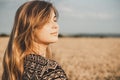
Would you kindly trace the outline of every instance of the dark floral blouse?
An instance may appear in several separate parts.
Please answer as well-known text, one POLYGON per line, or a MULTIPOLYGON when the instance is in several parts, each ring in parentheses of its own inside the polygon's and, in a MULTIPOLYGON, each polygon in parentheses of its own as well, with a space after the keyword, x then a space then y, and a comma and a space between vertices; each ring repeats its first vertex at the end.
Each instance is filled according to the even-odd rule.
POLYGON ((39 55, 34 54, 31 54, 27 55, 24 59, 24 71, 22 76, 22 80, 68 80, 68 79, 64 71, 61 67, 56 61, 47 59, 39 55))

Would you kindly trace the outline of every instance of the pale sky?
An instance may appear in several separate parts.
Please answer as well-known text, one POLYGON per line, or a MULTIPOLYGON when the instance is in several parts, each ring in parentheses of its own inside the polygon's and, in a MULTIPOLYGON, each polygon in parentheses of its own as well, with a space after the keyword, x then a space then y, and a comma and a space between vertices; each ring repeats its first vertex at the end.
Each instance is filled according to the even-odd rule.
MULTIPOLYGON (((109 33, 116 34, 120 34, 120 0, 51 0, 58 10, 59 14, 59 18, 58 23, 60 27, 60 33, 65 34, 83 33, 97 33, 104 34, 109 33)), ((11 31, 13 24, 15 13, 19 6, 27 0, 0 0, 0 33, 5 33, 9 34, 11 31)))

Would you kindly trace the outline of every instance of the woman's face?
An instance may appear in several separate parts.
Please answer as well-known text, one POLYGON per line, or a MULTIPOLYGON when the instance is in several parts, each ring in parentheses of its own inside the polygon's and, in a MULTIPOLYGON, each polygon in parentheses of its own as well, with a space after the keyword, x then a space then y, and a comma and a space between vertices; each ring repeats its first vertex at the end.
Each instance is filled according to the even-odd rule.
POLYGON ((56 21, 57 21, 56 17, 54 12, 52 10, 51 14, 51 18, 49 22, 44 25, 41 29, 36 29, 35 32, 35 41, 39 43, 47 43, 47 44, 56 42, 58 39, 58 35, 59 27, 56 21))

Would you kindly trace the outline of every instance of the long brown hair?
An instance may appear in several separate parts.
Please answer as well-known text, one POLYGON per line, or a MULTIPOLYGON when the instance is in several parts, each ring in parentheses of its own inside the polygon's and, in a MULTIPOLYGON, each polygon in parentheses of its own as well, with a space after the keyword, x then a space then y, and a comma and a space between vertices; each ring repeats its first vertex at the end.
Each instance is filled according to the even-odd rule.
MULTIPOLYGON (((25 3, 19 7, 16 13, 13 27, 9 40, 7 48, 6 48, 3 60, 3 69, 2 80, 19 80, 23 79, 21 78, 23 70, 23 59, 26 54, 23 53, 27 50, 30 50, 32 48, 33 44, 34 37, 33 34, 34 29, 39 27, 42 28, 42 26, 50 20, 50 14, 52 10, 55 12, 56 16, 58 16, 57 10, 55 8, 52 4, 52 3, 44 1, 29 1, 25 3)), ((46 54, 48 58, 50 54, 49 48, 47 48, 47 52, 49 52, 46 54)))

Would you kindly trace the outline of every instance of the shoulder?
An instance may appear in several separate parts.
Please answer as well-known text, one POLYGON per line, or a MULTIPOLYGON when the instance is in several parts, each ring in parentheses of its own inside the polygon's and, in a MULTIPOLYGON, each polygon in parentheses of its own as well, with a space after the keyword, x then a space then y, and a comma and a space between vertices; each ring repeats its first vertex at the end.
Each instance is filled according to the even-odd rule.
MULTIPOLYGON (((39 55, 31 54, 29 55, 27 55, 24 59, 24 64, 23 79, 26 80, 34 80, 32 79, 37 80, 43 79, 41 80, 47 80, 51 78, 52 80, 56 75, 56 78, 61 76, 62 77, 66 77, 66 75, 64 71, 61 67, 56 61, 47 59, 39 55)), ((64 80, 66 80, 65 78, 64 80)))

